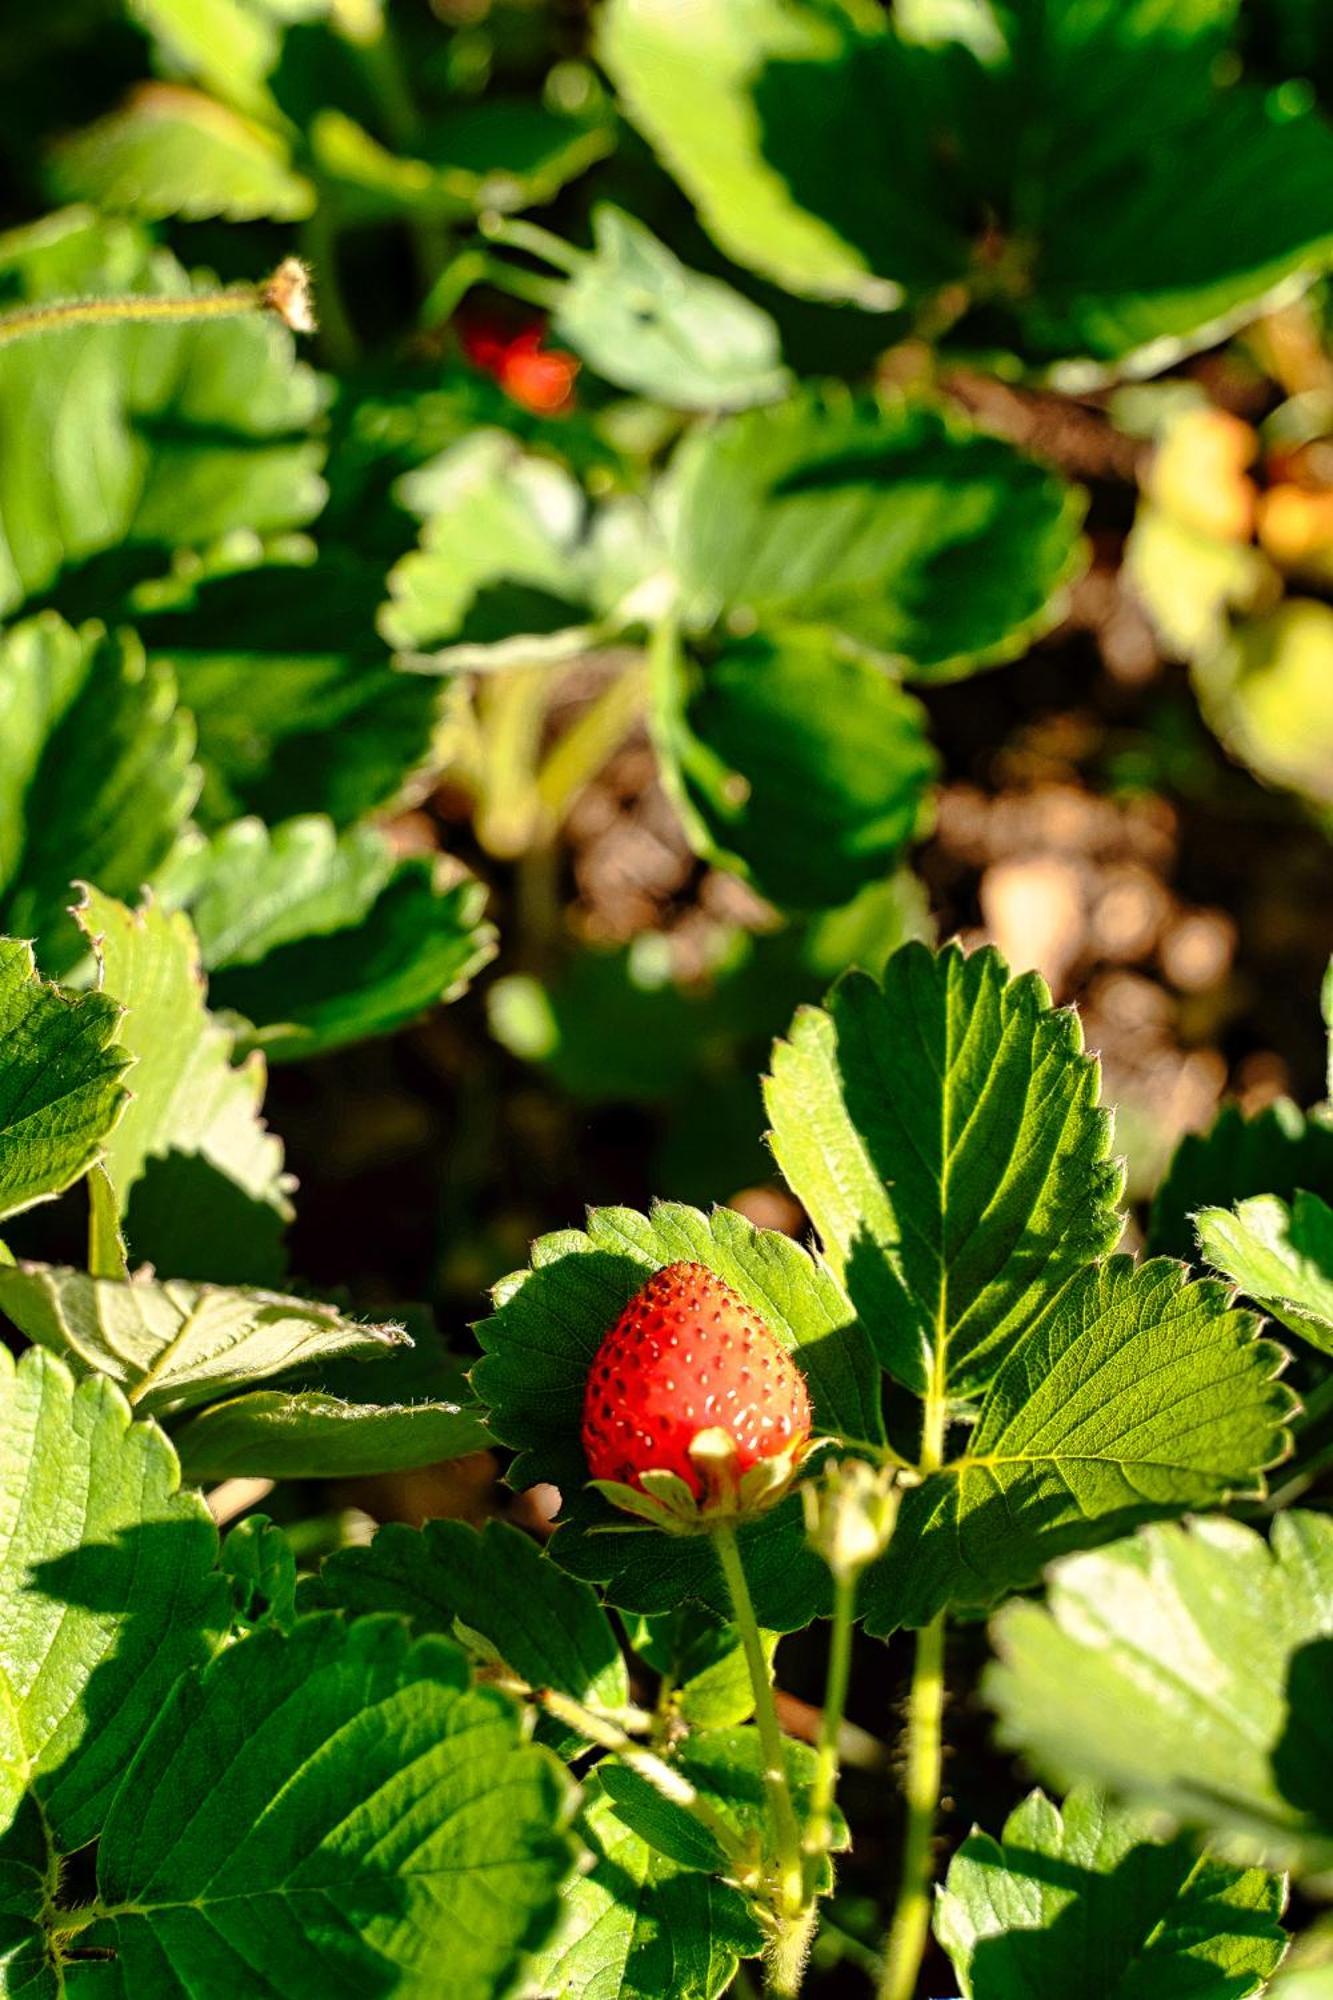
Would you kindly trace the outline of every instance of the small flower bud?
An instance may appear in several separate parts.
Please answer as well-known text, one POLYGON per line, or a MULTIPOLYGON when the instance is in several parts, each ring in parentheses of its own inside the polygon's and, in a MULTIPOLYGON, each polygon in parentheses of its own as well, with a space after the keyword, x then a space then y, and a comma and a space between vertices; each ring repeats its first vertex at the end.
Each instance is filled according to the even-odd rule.
POLYGON ((820 1476, 801 1487, 808 1540, 840 1583, 852 1580, 885 1550, 893 1533, 901 1497, 896 1467, 876 1467, 860 1459, 849 1458, 826 1463, 820 1476))
POLYGON ((264 308, 275 313, 294 333, 313 334, 317 329, 313 303, 313 289, 309 268, 297 257, 286 257, 260 288, 260 302, 264 308))

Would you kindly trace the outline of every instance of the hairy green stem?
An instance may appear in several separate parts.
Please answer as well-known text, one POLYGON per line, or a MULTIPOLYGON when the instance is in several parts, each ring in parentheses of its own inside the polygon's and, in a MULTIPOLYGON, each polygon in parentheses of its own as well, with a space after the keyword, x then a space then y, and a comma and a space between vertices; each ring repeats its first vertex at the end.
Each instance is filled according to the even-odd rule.
MULTIPOLYGON (((927 1940, 931 1906, 932 1839, 942 1780, 942 1722, 944 1695, 944 1618, 942 1612, 917 1634, 907 1722, 907 1764, 904 1787, 906 1819, 899 1887, 884 1953, 878 2000, 913 2000, 927 1940)), ((924 1477, 944 1463, 948 1416, 947 1345, 942 1301, 923 1407, 919 1471, 924 1477)))
POLYGON ((817 1917, 816 1905, 812 1902, 796 1915, 782 1922, 765 1955, 765 1990, 769 2000, 798 2000, 802 1987, 817 1917))
POLYGON ((857 1579, 853 1574, 835 1577, 835 1596, 824 1706, 817 1745, 816 1762, 805 1841, 807 1860, 806 1895, 814 1897, 814 1872, 831 1844, 832 1818, 840 1760, 840 1736, 849 1686, 857 1579))
POLYGON ((0 345, 76 327, 117 324, 192 323, 282 310, 270 289, 271 281, 232 287, 220 292, 167 296, 136 294, 47 301, 0 314, 0 345))
POLYGON ((777 1914, 784 1924, 803 1915, 805 1902, 804 1877, 800 1832, 789 1786, 783 1736, 778 1720, 769 1668, 734 1528, 726 1521, 718 1521, 710 1531, 728 1589, 749 1672, 764 1763, 764 1785, 769 1804, 777 1865, 777 1914))
POLYGON ((931 1907, 931 1846, 942 1776, 942 1722, 944 1695, 944 1619, 942 1613, 918 1633, 908 1712, 907 1768, 904 1789, 907 1814, 899 1892, 886 1944, 878 2000, 913 2000, 927 1939, 931 1907))

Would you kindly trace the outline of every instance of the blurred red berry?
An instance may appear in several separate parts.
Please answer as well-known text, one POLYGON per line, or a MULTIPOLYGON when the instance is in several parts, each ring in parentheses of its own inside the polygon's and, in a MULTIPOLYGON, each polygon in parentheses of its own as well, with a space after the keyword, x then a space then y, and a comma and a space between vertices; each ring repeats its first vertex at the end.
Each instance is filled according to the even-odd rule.
POLYGON ((545 328, 534 323, 516 332, 493 318, 470 318, 459 324, 459 337, 464 353, 473 364, 492 376, 513 400, 536 415, 558 415, 573 407, 573 387, 580 365, 575 357, 560 350, 544 348, 545 328))

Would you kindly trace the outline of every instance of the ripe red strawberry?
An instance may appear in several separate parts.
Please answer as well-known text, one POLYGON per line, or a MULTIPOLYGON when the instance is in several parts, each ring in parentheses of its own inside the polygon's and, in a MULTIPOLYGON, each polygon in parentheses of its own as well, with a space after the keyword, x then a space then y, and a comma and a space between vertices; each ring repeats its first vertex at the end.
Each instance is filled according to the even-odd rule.
POLYGON ((538 415, 562 415, 574 406, 574 383, 581 363, 571 354, 544 346, 544 328, 538 323, 516 329, 497 319, 469 314, 456 321, 463 353, 479 368, 491 375, 514 401, 538 415))
POLYGON ((812 1418, 805 1378, 758 1314, 727 1284, 701 1263, 679 1262, 658 1270, 631 1300, 598 1349, 590 1369, 584 1403, 583 1444, 592 1476, 642 1489, 641 1474, 662 1469, 678 1475, 698 1501, 711 1499, 690 1448, 702 1432, 725 1430, 734 1445, 733 1483, 761 1461, 797 1457, 808 1439, 812 1418))

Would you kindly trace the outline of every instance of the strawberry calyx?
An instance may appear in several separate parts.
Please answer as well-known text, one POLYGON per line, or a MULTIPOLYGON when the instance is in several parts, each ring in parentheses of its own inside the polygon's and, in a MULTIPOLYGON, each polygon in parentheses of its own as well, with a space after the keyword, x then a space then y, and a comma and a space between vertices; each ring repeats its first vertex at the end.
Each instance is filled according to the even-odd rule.
POLYGON ((667 1469, 644 1469, 635 1486, 608 1479, 593 1479, 588 1484, 616 1507, 639 1518, 645 1524, 672 1534, 710 1533, 720 1522, 738 1522, 766 1511, 788 1496, 811 1453, 832 1440, 797 1439, 782 1451, 741 1470, 739 1450, 729 1432, 718 1425, 699 1432, 689 1448, 689 1456, 699 1476, 702 1491, 697 1496, 679 1475, 667 1469))

